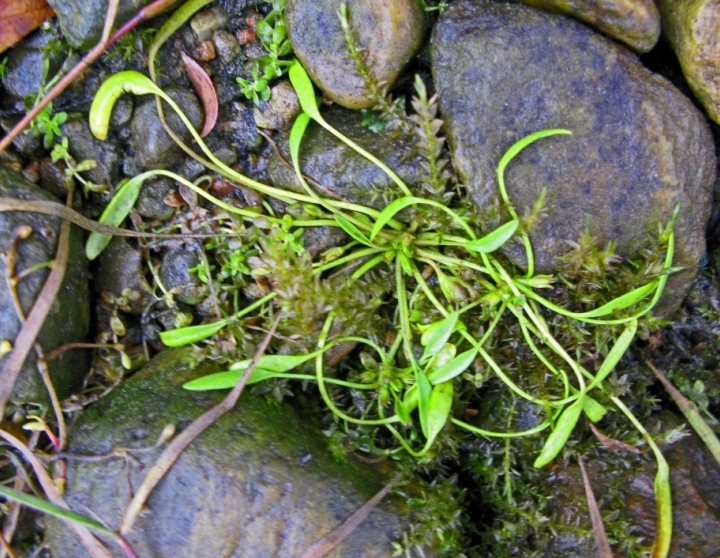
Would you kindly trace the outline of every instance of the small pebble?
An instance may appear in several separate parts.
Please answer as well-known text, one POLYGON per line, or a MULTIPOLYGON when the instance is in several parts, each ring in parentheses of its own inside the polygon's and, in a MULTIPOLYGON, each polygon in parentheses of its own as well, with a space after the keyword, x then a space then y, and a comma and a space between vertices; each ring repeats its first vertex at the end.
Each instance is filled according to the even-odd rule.
POLYGON ((194 59, 198 61, 203 62, 209 61, 215 59, 216 55, 216 51, 215 44, 210 40, 203 41, 192 51, 191 55, 194 59))

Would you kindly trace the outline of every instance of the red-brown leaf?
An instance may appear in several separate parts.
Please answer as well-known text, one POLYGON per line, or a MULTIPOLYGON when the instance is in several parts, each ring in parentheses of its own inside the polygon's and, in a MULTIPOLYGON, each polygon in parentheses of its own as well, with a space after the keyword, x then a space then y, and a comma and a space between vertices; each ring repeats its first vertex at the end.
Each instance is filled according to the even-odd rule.
POLYGON ((45 0, 0 0, 0 53, 13 46, 21 39, 36 28, 47 18, 55 15, 53 10, 48 6, 45 0))
POLYGON ((205 137, 214 127, 216 123, 218 114, 218 101, 216 92, 213 84, 210 78, 203 68, 194 60, 182 52, 182 62, 196 90, 202 101, 205 114, 205 122, 201 133, 201 137, 205 137))

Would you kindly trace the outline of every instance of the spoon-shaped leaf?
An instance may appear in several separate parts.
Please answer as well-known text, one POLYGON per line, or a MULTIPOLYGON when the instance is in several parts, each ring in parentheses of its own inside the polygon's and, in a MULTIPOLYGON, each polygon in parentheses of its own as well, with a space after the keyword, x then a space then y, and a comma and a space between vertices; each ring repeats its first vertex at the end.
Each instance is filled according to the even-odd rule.
POLYGON ((178 347, 187 345, 201 341, 209 338, 227 325, 227 320, 222 320, 213 323, 184 327, 166 331, 160 333, 160 339, 167 347, 178 347))
MULTIPOLYGON (((130 179, 119 189, 103 212, 98 221, 102 224, 106 224, 114 226, 119 226, 129 214, 135 204, 140 192, 141 187, 144 181, 152 172, 144 173, 130 179)), ((89 260, 94 260, 104 249, 112 239, 112 235, 95 232, 91 232, 86 243, 86 255, 89 260)))
POLYGON ((499 248, 511 238, 518 228, 520 220, 514 219, 499 227, 485 236, 479 239, 471 241, 465 244, 465 248, 472 251, 482 253, 491 253, 499 248))
POLYGON ((417 400, 419 417, 422 431, 426 438, 429 438, 428 431, 428 418, 430 407, 430 399, 433 389, 426 375, 421 371, 416 371, 417 400))
POLYGON ((314 87, 307 73, 303 67, 298 61, 290 66, 288 73, 289 77, 298 97, 302 110, 312 118, 318 120, 323 120, 318 110, 314 87))
POLYGON ((470 366, 477 356, 479 350, 475 349, 471 349, 458 355, 445 365, 437 369, 433 370, 428 374, 428 378, 432 384, 436 385, 450 380, 461 374, 470 366))
POLYGON ((420 360, 424 361, 436 354, 443 348, 454 331, 460 315, 458 311, 449 314, 443 320, 433 323, 426 329, 421 338, 421 343, 425 348, 422 356, 420 360))
POLYGON ((452 407, 453 397, 453 382, 444 382, 435 386, 432 391, 430 398, 427 422, 427 438, 426 447, 430 447, 438 434, 446 424, 452 407))
MULTIPOLYGON (((277 373, 283 373, 287 372, 325 352, 331 345, 328 345, 322 349, 309 354, 295 355, 265 355, 261 357, 257 365, 258 368, 277 373)), ((230 369, 233 370, 244 371, 251 363, 253 359, 248 359, 231 364, 230 369)))
POLYGON ((560 452, 565 445, 571 434, 582 412, 585 402, 585 395, 581 393, 580 397, 564 410, 560 416, 553 430, 548 437, 544 446, 534 463, 534 467, 539 468, 543 467, 551 462, 560 452))
POLYGON ((658 281, 656 280, 635 289, 621 296, 616 298, 596 309, 575 315, 581 318, 584 317, 593 318, 603 316, 611 313, 616 310, 620 310, 628 307, 640 301, 654 291, 658 285, 658 281))
POLYGON ((594 399, 586 395, 583 410, 588 419, 595 423, 601 420, 605 415, 607 411, 601 404, 594 399))
POLYGON ((100 140, 105 140, 107 137, 112 110, 119 97, 126 93, 132 93, 136 95, 155 94, 163 95, 162 91, 156 86, 150 78, 136 71, 123 71, 112 76, 103 82, 94 97, 89 114, 89 122, 92 133, 100 140))

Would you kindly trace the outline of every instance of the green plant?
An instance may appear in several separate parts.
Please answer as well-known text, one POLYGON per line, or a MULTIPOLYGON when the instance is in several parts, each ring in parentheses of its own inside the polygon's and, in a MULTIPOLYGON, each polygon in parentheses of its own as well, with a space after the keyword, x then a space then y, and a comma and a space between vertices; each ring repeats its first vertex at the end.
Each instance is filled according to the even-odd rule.
POLYGON ((107 190, 107 185, 98 185, 84 178, 80 173, 97 168, 97 162, 89 158, 78 163, 70 154, 68 150, 69 141, 67 137, 63 137, 61 141, 55 144, 51 153, 52 162, 64 161, 66 165, 64 183, 67 188, 70 182, 77 181, 81 183, 83 187, 83 192, 86 197, 91 192, 102 192, 107 190))
POLYGON ((0 81, 4 79, 7 73, 8 67, 8 59, 7 57, 3 57, 0 61, 0 81))
POLYGON ((261 43, 266 50, 267 54, 253 61, 252 79, 235 78, 241 87, 242 94, 257 104, 262 100, 266 101, 271 97, 270 82, 286 73, 293 61, 282 59, 292 52, 292 47, 286 31, 283 15, 286 0, 273 0, 271 13, 257 23, 255 31, 261 43))
MULTIPOLYGON (((396 441, 381 451, 392 456, 403 450, 419 459, 429 455, 452 425, 486 437, 514 438, 551 430, 534 462, 537 468, 548 464, 561 453, 583 413, 592 422, 602 419, 607 407, 598 400, 609 401, 628 417, 655 453, 659 465, 656 490, 660 519, 657 540, 658 556, 666 555, 670 531, 668 468, 654 441, 606 381, 634 338, 639 322, 658 301, 671 269, 674 241, 673 226, 676 213, 658 237, 658 246, 664 254, 659 267, 646 276, 645 283, 586 310, 572 310, 542 295, 557 278, 536 274, 528 227, 514 209, 504 184, 505 169, 524 148, 551 135, 570 135, 568 130, 544 130, 519 140, 498 162, 497 179, 507 216, 505 224, 489 232, 438 200, 418 196, 389 167, 329 125, 318 110, 314 88, 302 66, 295 62, 288 71, 303 109, 291 131, 289 141, 292 163, 306 194, 288 192, 259 183, 227 167, 213 155, 173 101, 149 79, 133 71, 110 77, 97 93, 89 116, 93 133, 102 140, 106 135, 112 105, 123 92, 158 95, 177 111, 212 166, 229 179, 290 204, 291 210, 282 217, 236 208, 210 196, 197 185, 167 171, 149 171, 132 179, 119 191, 100 220, 118 225, 129 212, 144 180, 156 174, 172 177, 223 209, 275 234, 258 239, 249 249, 277 264, 279 253, 296 262, 288 268, 285 285, 276 265, 228 268, 248 277, 271 276, 278 287, 221 321, 162 332, 162 342, 173 347, 208 339, 224 328, 239 328, 240 319, 260 309, 289 311, 306 302, 302 315, 311 329, 306 337, 315 344, 304 353, 262 356, 248 383, 291 379, 316 382, 325 405, 343 423, 365 427, 383 426, 396 441), (315 192, 302 175, 299 158, 303 136, 311 119, 383 170, 397 186, 397 198, 381 211, 360 205, 323 198, 315 192), (464 385, 466 374, 477 361, 517 396, 543 408, 547 418, 540 425, 522 432, 486 431, 453 416, 456 392, 464 385), (326 273, 356 261, 355 270, 337 280, 348 289, 374 275, 391 279, 385 290, 394 297, 391 334, 386 341, 349 333, 345 305, 328 306, 326 273), (541 393, 501 367, 493 353, 498 328, 509 321, 520 333, 522 343, 546 371, 549 380, 541 393), (330 258, 313 264, 304 254, 296 232, 315 225, 342 228, 352 239, 330 258), (328 377, 323 356, 333 347, 349 342, 361 345, 374 365, 351 373, 347 379, 328 377), (599 328, 604 361, 595 374, 584 366, 579 356, 562 345, 569 330, 582 330, 586 323, 599 328), (507 242, 520 241, 526 252, 528 267, 524 273, 514 268, 494 252, 507 242), (334 389, 348 389, 365 401, 361 409, 343 409, 335 402, 334 389), (445 216, 447 226, 441 232, 433 228, 436 213, 445 216), (294 370, 313 364, 315 373, 294 370), (314 325, 318 319, 322 325, 318 333, 314 325)), ((233 387, 250 363, 240 360, 231 363, 228 370, 189 382, 187 389, 225 389, 233 387)), ((436 124, 423 88, 418 86, 419 122, 428 135, 437 136, 436 124)), ((444 188, 442 150, 436 146, 426 155, 436 162, 429 178, 444 188)), ((88 243, 89 256, 98 254, 107 240, 92 235, 88 243)), ((352 299, 335 288, 339 301, 352 299)))

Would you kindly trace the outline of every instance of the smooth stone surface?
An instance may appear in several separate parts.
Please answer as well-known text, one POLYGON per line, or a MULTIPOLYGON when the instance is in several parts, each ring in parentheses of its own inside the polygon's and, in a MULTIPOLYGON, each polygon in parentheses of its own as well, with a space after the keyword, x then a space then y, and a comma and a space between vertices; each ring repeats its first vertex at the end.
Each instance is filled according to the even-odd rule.
POLYGON ((288 81, 282 81, 272 87, 271 94, 269 101, 261 101, 259 105, 253 108, 253 116, 257 126, 260 128, 276 130, 285 130, 291 127, 295 118, 301 111, 300 103, 293 87, 288 81))
MULTIPOLYGON (((105 21, 108 2, 105 0, 101 2, 82 0, 48 0, 48 4, 52 7, 56 14, 63 34, 71 46, 85 50, 89 49, 96 44, 100 37, 105 21)), ((138 12, 143 7, 149 4, 153 0, 120 0, 115 21, 114 29, 118 28, 138 12)))
MULTIPOLYGON (((90 314, 89 305, 87 261, 85 257, 81 231, 73 226, 69 245, 70 255, 63 283, 38 337, 38 341, 46 353, 66 343, 85 341, 88 333, 90 314)), ((18 263, 16 267, 16 274, 55 258, 57 240, 61 219, 33 213, 1 212, 0 217, 0 253, 6 253, 17 226, 28 225, 34 230, 29 239, 17 241, 18 263)), ((87 370, 88 360, 86 351, 66 351, 56 358, 48 362, 51 378, 58 396, 62 398, 67 397, 81 382, 87 370)), ((45 403, 49 401, 46 389, 37 370, 35 352, 31 351, 25 362, 14 388, 11 401, 45 403)), ((20 199, 58 201, 54 197, 40 188, 28 182, 20 175, 0 165, 0 196, 20 199)), ((0 281, 0 339, 13 343, 22 327, 5 280, 0 281)), ((48 268, 43 268, 31 273, 18 284, 19 298, 25 314, 29 313, 49 273, 48 268)), ((6 277, 6 262, 3 257, 0 261, 0 276, 6 277)), ((9 357, 5 356, 0 361, 0 371, 9 357)))
POLYGON ((127 239, 115 236, 107 247, 98 258, 98 267, 94 275, 94 290, 99 293, 108 292, 116 299, 124 296, 128 301, 131 313, 141 314, 154 299, 153 291, 144 276, 144 263, 142 250, 132 246, 127 239), (134 296, 127 296, 127 291, 131 291, 134 296))
POLYGON ((69 138, 68 151, 79 162, 89 158, 97 162, 97 167, 85 172, 81 175, 96 184, 114 185, 118 182, 121 161, 117 146, 112 142, 100 141, 92 135, 86 117, 72 116, 63 126, 63 133, 69 138))
MULTIPOLYGON (((382 472, 353 460, 341 463, 331 457, 320 424, 295 412, 290 405, 280 405, 246 392, 233 410, 223 416, 188 447, 154 491, 127 538, 138 555, 165 557, 295 558, 316 541, 329 533, 378 491, 389 480, 382 472)), ((132 452, 133 448, 152 447, 165 425, 175 423, 179 430, 225 396, 226 392, 190 392, 181 387, 184 382, 209 372, 209 363, 200 364, 191 349, 170 349, 156 356, 148 365, 102 400, 85 411, 71 431, 69 453, 99 455, 124 446, 144 467, 117 458, 96 462, 70 460, 65 498, 73 510, 91 510, 109 524, 116 526, 132 496, 160 451, 132 452)), ((340 545, 326 556, 337 558, 378 558, 392 555, 391 541, 398 539, 407 525, 401 501, 387 498, 340 545)), ((46 539, 55 556, 81 558, 88 556, 65 526, 49 518, 46 539)), ((108 542, 116 557, 124 556, 117 547, 108 542)), ((427 548, 424 555, 433 556, 427 548)))
MULTIPOLYGON (((371 106, 375 103, 368 95, 365 81, 357 72, 353 61, 350 57, 338 13, 342 0, 288 0, 285 12, 287 31, 296 55, 318 87, 333 101, 343 106, 356 109, 371 106)), ((377 82, 391 86, 407 63, 421 47, 425 28, 424 12, 416 0, 388 0, 384 2, 373 0, 354 0, 346 3, 355 39, 364 52, 366 63, 377 82)))
MULTIPOLYGON (((529 212, 543 188, 547 190, 545 214, 531 235, 537 272, 553 272, 560 257, 570 250, 568 242, 577 241, 587 227, 602 247, 615 240, 618 254, 631 259, 653 244, 660 226, 666 225, 677 203, 681 208, 675 228, 675 257, 672 264, 684 270, 671 276, 663 303, 663 310, 676 308, 694 276, 705 251, 704 231, 710 212, 716 161, 709 127, 697 109, 665 79, 646 70, 630 52, 571 19, 522 6, 458 0, 445 11, 436 26, 432 42, 433 72, 455 165, 489 230, 509 218, 501 208, 496 169, 500 158, 513 143, 537 131, 554 128, 570 129, 574 135, 545 138, 525 149, 507 168, 505 176, 509 197, 520 215, 529 212)), ((525 251, 518 242, 505 245, 505 253, 519 265, 525 265, 525 251)))
POLYGON ((649 52, 657 43, 660 36, 660 16, 653 0, 520 0, 525 4, 538 8, 559 12, 571 16, 592 26, 611 37, 629 46, 639 52, 649 52))
MULTIPOLYGON (((131 138, 130 142, 135 153, 135 159, 138 165, 144 170, 169 167, 180 159, 181 150, 167 133, 158 115, 155 99, 150 99, 135 109, 131 125, 131 138)), ((174 86, 165 88, 165 92, 178 104, 195 128, 199 129, 203 121, 202 110, 195 95, 188 90, 174 86)), ((189 134, 179 117, 169 105, 163 104, 164 113, 170 126, 180 137, 187 139, 189 134)))
MULTIPOLYGON (((319 195, 381 209, 398 196, 399 189, 382 170, 336 138, 312 121, 304 135, 300 153, 301 167, 304 175, 314 180, 312 186, 319 195)), ((361 113, 338 108, 324 111, 323 116, 332 126, 380 159, 399 175, 409 185, 417 183, 422 175, 422 159, 418 156, 412 156, 415 139, 397 132, 394 138, 387 134, 377 134, 361 124, 363 117, 361 113)), ((278 135, 277 144, 284 159, 272 153, 267 168, 271 183, 277 186, 305 193, 291 166, 286 132, 278 135)))
POLYGON ((160 278, 165 288, 177 294, 173 295, 183 303, 194 305, 202 301, 208 293, 207 287, 200 279, 198 273, 189 271, 202 263, 197 253, 183 248, 178 248, 169 251, 164 254, 160 272, 160 278))
POLYGON ((714 0, 658 0, 664 33, 676 54, 688 83, 699 100, 715 122, 720 123, 720 3, 714 0))

